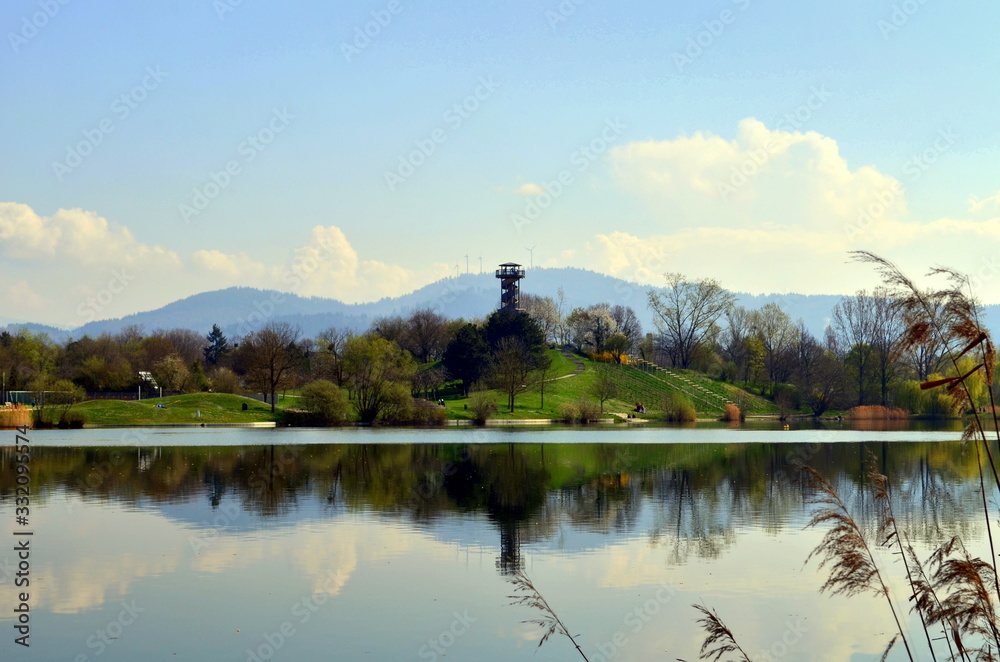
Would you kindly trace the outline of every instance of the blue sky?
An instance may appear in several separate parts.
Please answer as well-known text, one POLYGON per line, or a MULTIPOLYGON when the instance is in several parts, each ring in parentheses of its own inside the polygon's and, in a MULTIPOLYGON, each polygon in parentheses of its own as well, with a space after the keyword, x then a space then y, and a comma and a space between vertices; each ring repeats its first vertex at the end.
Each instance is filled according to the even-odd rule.
POLYGON ((1 316, 68 325, 148 309, 197 292, 240 284, 360 301, 401 294, 471 265, 528 260, 533 245, 535 266, 580 266, 653 285, 666 270, 719 279, 730 290, 844 293, 875 284, 873 273, 845 261, 850 249, 876 250, 916 272, 941 262, 976 274, 983 299, 1000 302, 995 265, 1000 230, 998 88, 992 81, 1000 53, 992 44, 1000 8, 986 3, 947 5, 938 1, 805 3, 753 0, 706 2, 345 2, 341 3, 184 0, 156 3, 8 0, 0 10, 0 146, 0 253, 6 277, 0 287, 1 316))

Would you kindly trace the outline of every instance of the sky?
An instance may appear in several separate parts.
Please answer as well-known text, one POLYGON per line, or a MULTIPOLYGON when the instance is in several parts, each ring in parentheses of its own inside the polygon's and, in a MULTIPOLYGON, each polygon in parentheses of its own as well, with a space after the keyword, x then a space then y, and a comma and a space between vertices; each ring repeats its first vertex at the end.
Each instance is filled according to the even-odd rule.
POLYGON ((996 121, 1000 51, 994 46, 1000 6, 983 2, 946 4, 938 0, 802 2, 786 0, 716 0, 700 3, 583 0, 486 2, 187 0, 87 3, 76 0, 5 0, 0 15, 0 317, 68 326, 154 308, 199 292, 244 285, 359 302, 404 294, 438 279, 511 261, 537 267, 580 267, 655 286, 668 271, 717 280, 730 291, 846 294, 878 284, 870 267, 849 262, 849 250, 874 250, 916 275, 939 263, 969 272, 983 301, 1000 303, 1000 125, 996 121))

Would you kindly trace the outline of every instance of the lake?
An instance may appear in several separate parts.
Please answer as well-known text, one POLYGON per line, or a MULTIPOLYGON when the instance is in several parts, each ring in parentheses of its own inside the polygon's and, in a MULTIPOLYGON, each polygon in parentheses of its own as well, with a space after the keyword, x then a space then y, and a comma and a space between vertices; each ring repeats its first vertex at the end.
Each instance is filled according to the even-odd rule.
MULTIPOLYGON (((826 574, 806 559, 826 530, 804 528, 811 514, 794 464, 809 464, 833 482, 863 528, 874 535, 874 507, 865 473, 872 466, 889 476, 896 518, 922 558, 948 536, 961 535, 973 553, 988 556, 975 449, 961 444, 959 428, 876 430, 760 427, 730 428, 719 425, 693 428, 447 429, 175 429, 30 431, 30 525, 15 524, 15 431, 1 431, 0 518, 6 541, 29 541, 29 587, 15 588, 20 553, 9 542, 0 556, 0 659, 41 661, 192 660, 244 662, 248 660, 580 660, 569 638, 555 634, 539 648, 538 609, 512 604, 514 574, 524 572, 592 660, 695 660, 703 637, 692 603, 716 609, 754 660, 877 660, 895 628, 884 600, 819 594, 826 574), (21 590, 28 592, 29 649, 16 644, 21 590)), ((888 552, 879 557, 906 612, 902 565, 888 552)), ((910 638, 920 644, 919 623, 910 615, 910 638)))

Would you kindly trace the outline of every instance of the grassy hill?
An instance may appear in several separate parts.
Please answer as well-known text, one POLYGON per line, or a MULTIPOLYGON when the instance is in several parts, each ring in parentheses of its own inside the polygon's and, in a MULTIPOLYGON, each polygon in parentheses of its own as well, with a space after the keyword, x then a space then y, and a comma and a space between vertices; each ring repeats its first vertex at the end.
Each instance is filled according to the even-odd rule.
POLYGON ((257 400, 237 395, 214 393, 193 393, 139 401, 91 400, 73 406, 72 411, 85 415, 87 425, 127 425, 132 426, 211 423, 242 423, 276 421, 276 414, 272 414, 269 406, 257 400), (242 407, 245 402, 249 408, 244 412, 242 407))
MULTIPOLYGON (((577 363, 554 349, 549 351, 553 358, 554 376, 545 386, 543 406, 541 390, 537 387, 516 397, 514 413, 506 412, 506 395, 498 391, 491 391, 498 404, 496 419, 560 418, 562 406, 574 405, 581 400, 596 401, 592 391, 597 378, 597 369, 611 370, 619 395, 604 403, 604 418, 616 413, 627 414, 633 410, 637 401, 646 405, 649 416, 655 419, 665 395, 682 393, 691 401, 700 417, 721 417, 726 400, 731 400, 749 405, 750 414, 769 414, 778 412, 774 404, 730 385, 715 381, 694 371, 677 371, 684 375, 663 372, 650 373, 633 366, 597 363, 583 357, 573 357, 585 366, 583 372, 574 375, 577 363)), ((469 398, 455 396, 445 399, 450 418, 473 419, 469 398)))

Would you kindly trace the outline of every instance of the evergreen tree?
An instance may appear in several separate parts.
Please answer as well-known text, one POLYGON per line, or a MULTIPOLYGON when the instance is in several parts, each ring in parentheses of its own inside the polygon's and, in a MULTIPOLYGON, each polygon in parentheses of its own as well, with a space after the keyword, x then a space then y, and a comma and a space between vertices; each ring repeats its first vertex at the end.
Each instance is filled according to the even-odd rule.
POLYGON ((227 339, 217 324, 213 324, 212 330, 206 337, 208 344, 203 350, 204 355, 207 362, 213 365, 217 365, 220 359, 227 354, 231 349, 227 339))

